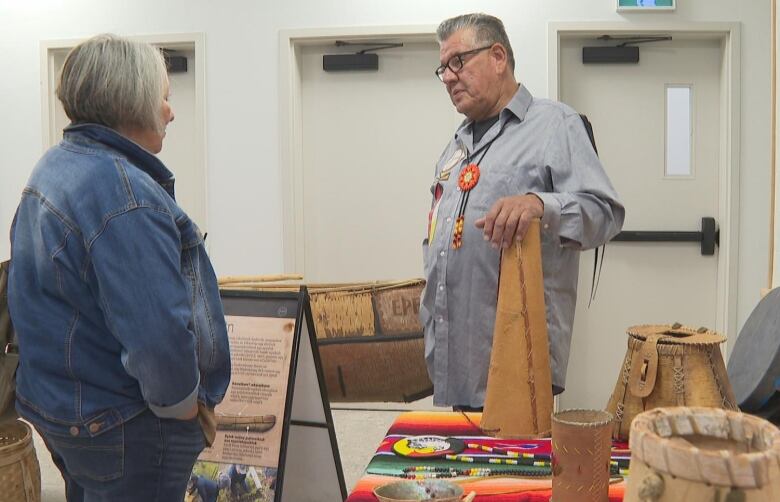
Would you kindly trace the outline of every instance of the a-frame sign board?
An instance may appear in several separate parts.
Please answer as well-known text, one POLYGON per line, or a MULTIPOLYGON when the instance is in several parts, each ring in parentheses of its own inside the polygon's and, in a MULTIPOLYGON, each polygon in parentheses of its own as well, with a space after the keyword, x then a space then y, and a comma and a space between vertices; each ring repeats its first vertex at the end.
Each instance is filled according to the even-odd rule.
POLYGON ((316 338, 308 292, 303 287, 298 298, 297 331, 298 346, 293 350, 285 422, 286 426, 283 442, 287 447, 282 449, 280 464, 286 466, 279 478, 282 483, 282 494, 275 500, 285 502, 344 501, 347 494, 331 413, 324 380, 322 366, 316 346, 316 338))
POLYGON ((239 499, 243 502, 341 502, 347 497, 347 493, 318 351, 308 294, 304 286, 297 292, 281 292, 222 290, 222 297, 231 344, 232 378, 225 400, 217 409, 217 438, 213 447, 204 451, 193 472, 197 475, 188 488, 193 495, 197 490, 196 482, 207 483, 200 477, 212 478, 218 490, 243 493, 239 499))

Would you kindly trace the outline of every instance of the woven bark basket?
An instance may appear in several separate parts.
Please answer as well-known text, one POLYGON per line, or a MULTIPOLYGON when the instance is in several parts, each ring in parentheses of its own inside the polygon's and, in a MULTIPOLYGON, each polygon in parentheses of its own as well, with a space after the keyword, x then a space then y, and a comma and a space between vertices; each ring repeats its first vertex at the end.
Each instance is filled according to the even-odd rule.
POLYGON ((40 468, 32 441, 32 430, 26 423, 18 420, 0 425, 0 499, 4 502, 41 502, 41 487, 40 468))
POLYGON ((726 338, 706 328, 695 328, 674 324, 670 325, 641 325, 628 328, 628 349, 616 384, 606 409, 614 415, 613 439, 625 440, 629 438, 631 421, 639 413, 659 407, 682 406, 702 406, 736 410, 735 398, 719 346, 726 338))
POLYGON ((739 412, 714 408, 688 407, 657 408, 639 415, 633 420, 630 440, 631 462, 625 497, 625 502, 708 501, 734 501, 751 502, 780 500, 780 429, 760 418, 739 412))

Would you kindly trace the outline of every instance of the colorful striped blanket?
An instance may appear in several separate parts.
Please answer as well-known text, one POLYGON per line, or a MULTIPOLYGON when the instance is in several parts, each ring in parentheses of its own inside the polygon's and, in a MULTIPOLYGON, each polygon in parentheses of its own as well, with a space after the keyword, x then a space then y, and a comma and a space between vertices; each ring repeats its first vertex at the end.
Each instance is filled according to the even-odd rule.
MULTIPOLYGON (((364 476, 357 482, 346 502, 375 502, 379 499, 372 493, 375 488, 400 479, 418 476, 443 476, 463 487, 464 493, 477 492, 476 502, 548 502, 551 496, 550 466, 532 464, 538 459, 542 465, 549 458, 551 450, 550 439, 530 440, 505 440, 485 436, 479 428, 481 415, 477 413, 437 412, 407 412, 398 416, 367 467, 364 476), (457 460, 449 460, 445 457, 427 458, 414 458, 397 454, 392 447, 400 441, 406 446, 408 438, 418 436, 439 436, 461 440, 464 447, 457 460), (505 464, 508 455, 496 452, 503 451, 518 452, 529 460, 505 464), (478 469, 491 475, 481 475, 448 477, 471 469, 478 469)), ((627 468, 630 454, 625 443, 614 442, 612 450, 613 465, 627 468)), ((625 482, 621 480, 611 484, 609 491, 609 502, 623 501, 625 482)))

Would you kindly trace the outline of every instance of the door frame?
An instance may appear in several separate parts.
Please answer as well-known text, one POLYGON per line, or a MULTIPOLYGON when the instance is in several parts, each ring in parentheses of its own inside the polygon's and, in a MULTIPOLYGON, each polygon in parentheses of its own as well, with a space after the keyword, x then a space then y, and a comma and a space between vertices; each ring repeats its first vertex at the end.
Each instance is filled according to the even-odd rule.
POLYGON ((715 330, 727 336, 726 349, 727 355, 737 336, 738 262, 739 245, 740 127, 740 23, 660 23, 654 24, 619 22, 550 22, 548 26, 548 94, 551 99, 560 99, 560 47, 563 39, 608 33, 621 35, 634 34, 707 35, 720 40, 722 56, 720 83, 721 116, 718 185, 718 220, 720 232, 720 247, 718 257, 715 330))
POLYGON ((320 45, 341 40, 348 41, 399 38, 406 42, 432 42, 436 40, 436 25, 411 25, 407 26, 370 26, 279 30, 279 129, 283 228, 283 264, 285 273, 296 273, 306 276, 304 222, 304 179, 302 125, 302 91, 301 50, 303 46, 320 45))
MULTIPOLYGON (((194 94, 195 98, 194 110, 195 118, 195 143, 192 148, 198 150, 199 166, 203 174, 202 184, 203 198, 201 212, 204 220, 197 223, 203 228, 208 229, 209 211, 208 168, 206 138, 206 81, 205 34, 200 32, 174 34, 160 34, 124 37, 131 40, 169 47, 181 46, 183 48, 194 49, 196 63, 194 68, 195 84, 194 94)), ((56 52, 67 51, 87 39, 78 37, 77 39, 45 40, 40 43, 40 74, 42 145, 44 153, 51 145, 51 141, 56 135, 54 120, 55 116, 55 98, 57 73, 54 67, 54 56, 56 52)))

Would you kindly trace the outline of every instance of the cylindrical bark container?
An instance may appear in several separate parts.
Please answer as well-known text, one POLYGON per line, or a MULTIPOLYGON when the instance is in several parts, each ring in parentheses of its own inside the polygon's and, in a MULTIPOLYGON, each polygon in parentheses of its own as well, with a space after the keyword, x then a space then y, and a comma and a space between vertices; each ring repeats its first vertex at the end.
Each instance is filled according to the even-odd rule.
POLYGON ((594 410, 573 409, 559 412, 552 415, 552 502, 607 502, 610 474, 611 431, 612 415, 606 411, 594 410))

